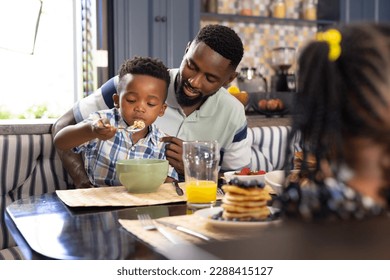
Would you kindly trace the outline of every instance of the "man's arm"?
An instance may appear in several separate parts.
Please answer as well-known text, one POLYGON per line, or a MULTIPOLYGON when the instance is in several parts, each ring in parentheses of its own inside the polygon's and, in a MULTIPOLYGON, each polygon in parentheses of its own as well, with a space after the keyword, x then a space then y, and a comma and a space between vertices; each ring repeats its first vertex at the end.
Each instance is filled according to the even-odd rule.
MULTIPOLYGON (((89 188, 94 186, 90 182, 85 170, 83 160, 81 154, 76 154, 69 150, 62 150, 56 149, 66 171, 68 172, 72 179, 76 188, 89 188)), ((73 125, 76 123, 73 114, 73 110, 71 109, 62 116, 53 124, 52 129, 52 134, 53 138, 61 129, 69 125, 73 125)))
POLYGON ((249 139, 247 136, 247 132, 248 128, 245 122, 245 125, 240 128, 233 137, 233 141, 225 147, 222 159, 220 172, 222 173, 228 171, 236 170, 240 170, 245 167, 250 167, 251 163, 251 143, 249 143, 249 139))

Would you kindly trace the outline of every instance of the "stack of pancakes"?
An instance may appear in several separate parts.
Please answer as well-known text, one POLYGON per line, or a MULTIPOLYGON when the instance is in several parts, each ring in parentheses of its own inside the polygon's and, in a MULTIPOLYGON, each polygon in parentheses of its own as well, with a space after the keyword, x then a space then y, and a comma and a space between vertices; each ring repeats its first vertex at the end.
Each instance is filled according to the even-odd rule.
POLYGON ((271 200, 270 192, 270 188, 264 187, 264 185, 260 186, 241 186, 238 184, 231 183, 228 185, 223 185, 222 188, 225 193, 223 198, 221 207, 223 207, 222 218, 226 220, 249 221, 255 220, 253 221, 263 220, 267 219, 270 213, 269 209, 267 206, 267 201, 271 200))

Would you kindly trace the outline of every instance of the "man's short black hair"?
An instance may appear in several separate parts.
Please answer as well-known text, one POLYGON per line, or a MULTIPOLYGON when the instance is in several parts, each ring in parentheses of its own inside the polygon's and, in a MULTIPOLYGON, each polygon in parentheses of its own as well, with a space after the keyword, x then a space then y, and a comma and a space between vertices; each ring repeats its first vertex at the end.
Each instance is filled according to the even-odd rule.
POLYGON ((244 51, 242 42, 240 38, 234 30, 226 26, 216 24, 214 25, 207 25, 200 30, 195 38, 195 43, 203 42, 212 49, 227 59, 231 61, 231 65, 236 68, 240 62, 243 56, 244 51))

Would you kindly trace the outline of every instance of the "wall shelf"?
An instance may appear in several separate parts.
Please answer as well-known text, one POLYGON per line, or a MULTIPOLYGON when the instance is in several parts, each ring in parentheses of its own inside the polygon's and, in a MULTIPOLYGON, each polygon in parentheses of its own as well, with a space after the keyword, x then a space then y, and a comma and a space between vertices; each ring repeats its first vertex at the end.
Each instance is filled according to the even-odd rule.
POLYGON ((314 20, 316 21, 308 20, 297 19, 285 18, 278 18, 255 16, 246 16, 234 14, 228 14, 206 13, 200 13, 201 20, 214 21, 221 21, 240 22, 264 24, 279 24, 283 25, 306 26, 322 26, 333 25, 338 23, 337 21, 327 20, 314 20))

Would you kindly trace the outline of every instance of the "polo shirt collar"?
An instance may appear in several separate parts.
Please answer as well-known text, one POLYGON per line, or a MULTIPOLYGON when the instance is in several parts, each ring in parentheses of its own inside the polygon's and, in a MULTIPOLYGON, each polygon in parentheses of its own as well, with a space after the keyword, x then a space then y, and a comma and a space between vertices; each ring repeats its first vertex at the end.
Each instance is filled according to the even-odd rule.
POLYGON ((182 109, 181 108, 177 101, 175 94, 175 82, 176 78, 179 73, 179 69, 177 68, 175 69, 171 69, 169 70, 171 82, 168 88, 168 95, 166 101, 167 105, 170 107, 178 109, 182 109))

